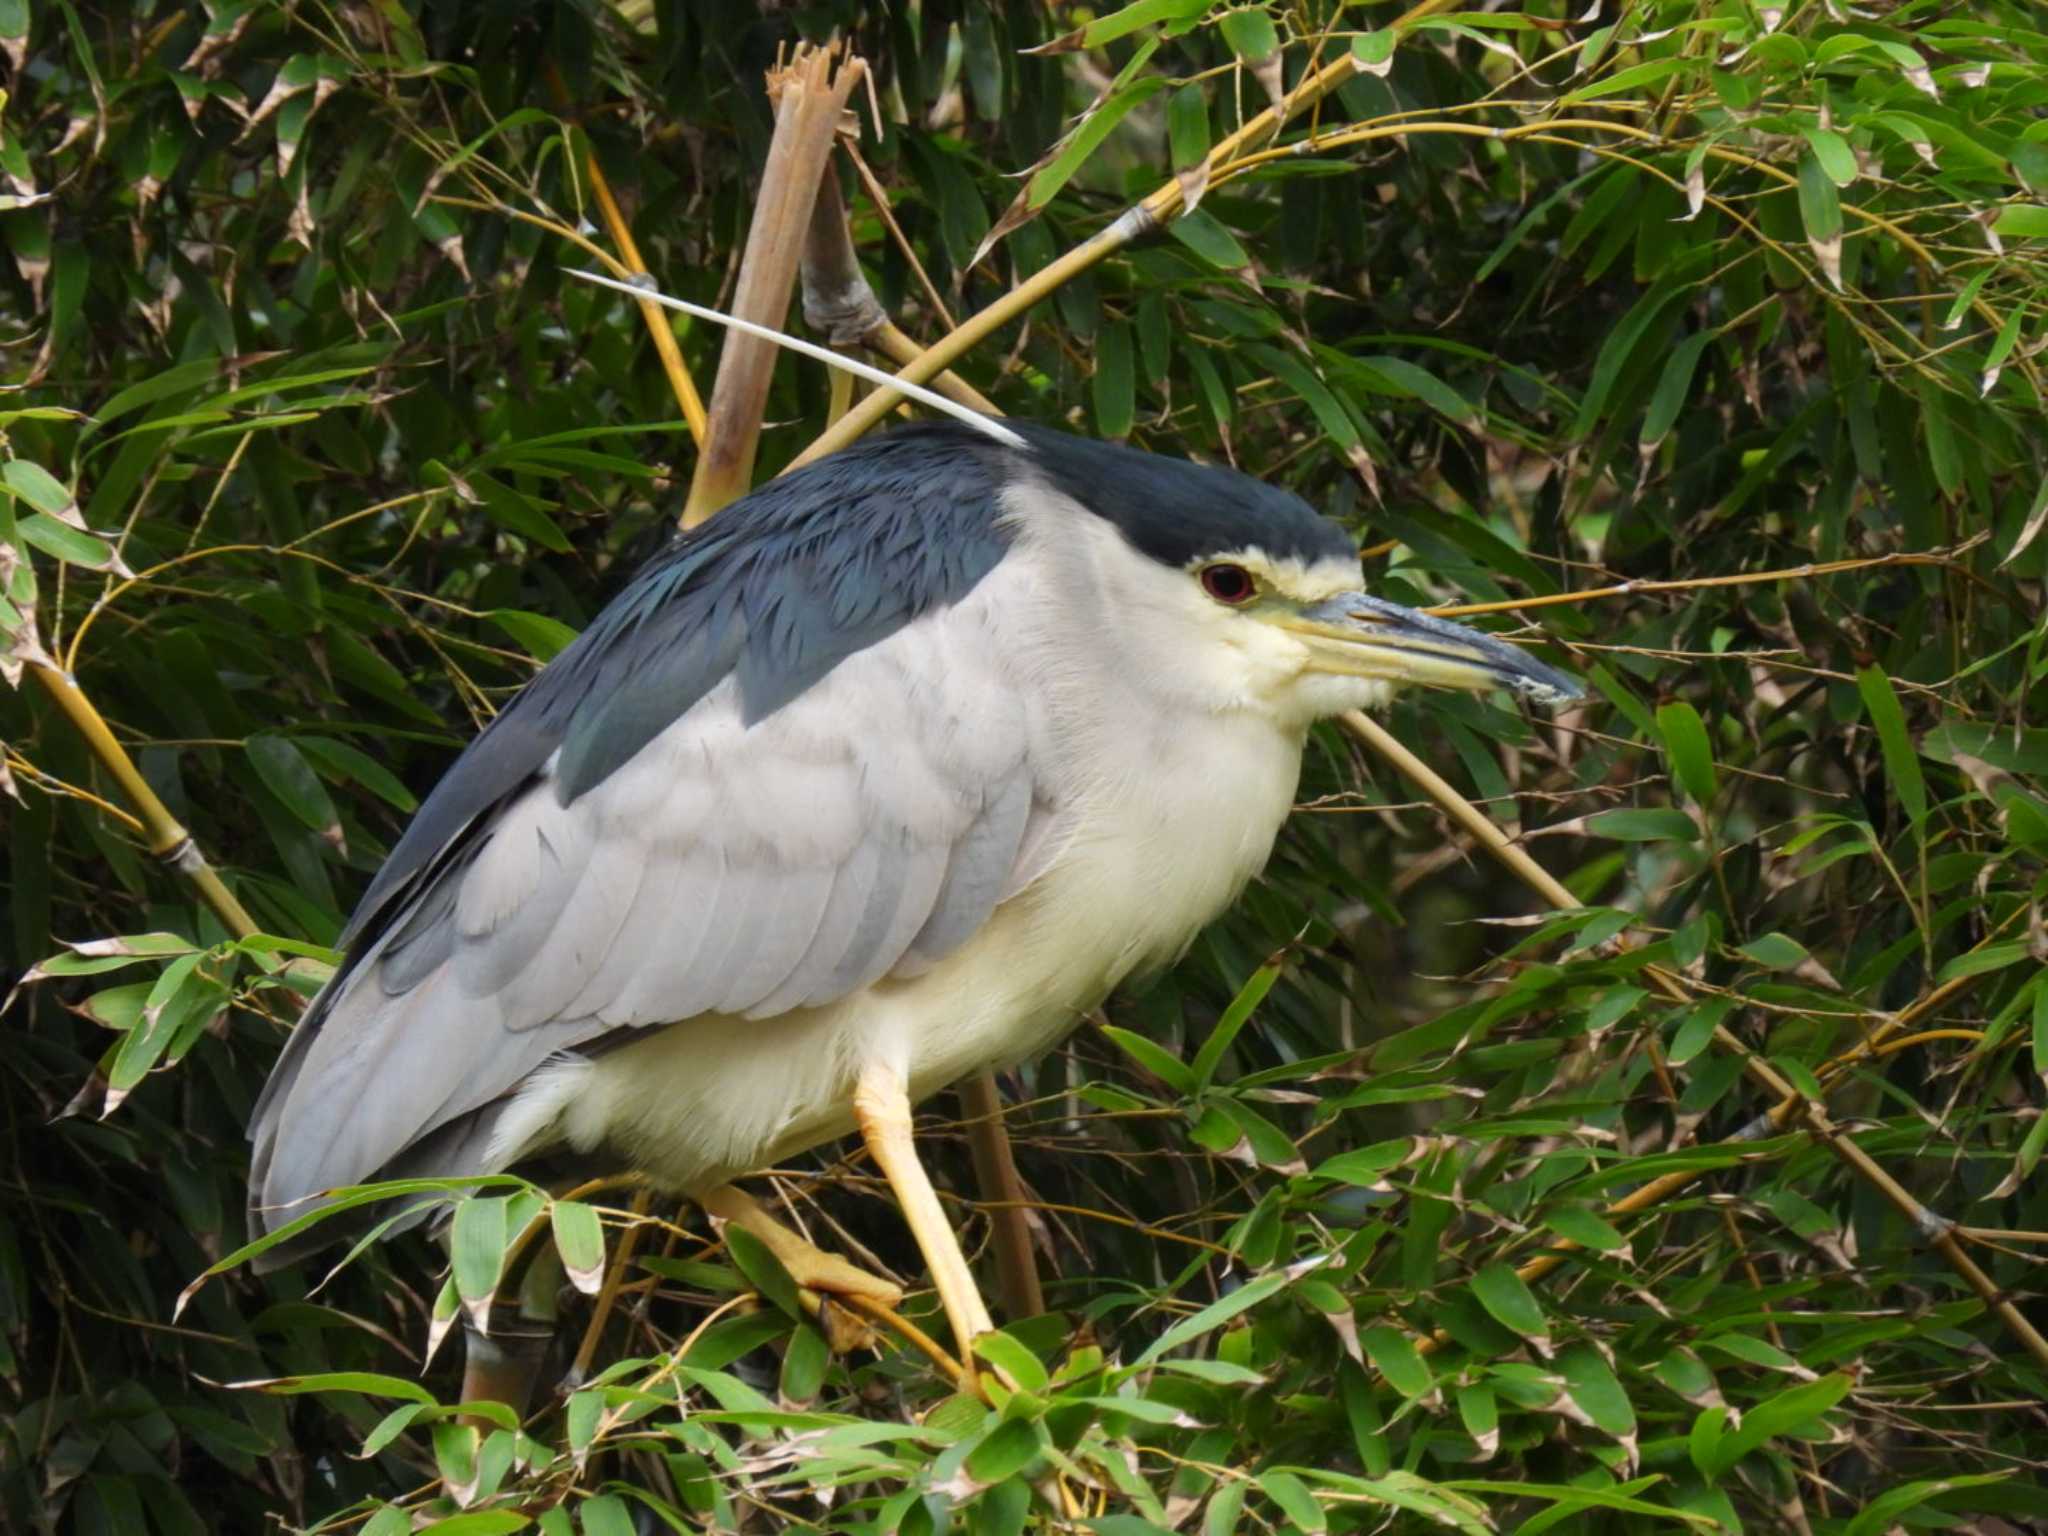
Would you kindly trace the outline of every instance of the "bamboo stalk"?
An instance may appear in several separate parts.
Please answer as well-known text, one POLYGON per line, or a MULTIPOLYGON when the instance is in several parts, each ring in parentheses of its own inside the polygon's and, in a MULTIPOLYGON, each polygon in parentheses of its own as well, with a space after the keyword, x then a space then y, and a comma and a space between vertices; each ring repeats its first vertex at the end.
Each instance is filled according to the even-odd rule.
POLYGON ((173 816, 141 774, 91 702, 78 687, 70 674, 44 662, 32 662, 29 668, 85 740, 96 759, 120 787, 144 825, 149 852, 180 873, 231 934, 240 939, 260 931, 258 925, 223 882, 197 846, 187 829, 173 816))
MULTIPOLYGON (((737 318, 780 328, 788 309, 814 201, 849 96, 866 69, 856 57, 835 69, 839 50, 800 48, 789 64, 770 78, 770 93, 777 98, 777 119, 731 311, 737 318)), ((682 520, 685 527, 695 527, 750 486, 761 425, 778 350, 774 342, 733 330, 724 339, 706 434, 682 520)))
MULTIPOLYGON (((693 438, 701 451, 705 440, 707 424, 706 409, 685 366, 672 328, 659 305, 645 299, 637 301, 652 341, 693 438)), ((593 146, 586 152, 585 167, 595 200, 624 266, 634 275, 644 276, 649 274, 624 215, 613 194, 593 146)), ((570 97, 557 69, 550 61, 546 70, 549 84, 559 103, 566 108, 570 97)))

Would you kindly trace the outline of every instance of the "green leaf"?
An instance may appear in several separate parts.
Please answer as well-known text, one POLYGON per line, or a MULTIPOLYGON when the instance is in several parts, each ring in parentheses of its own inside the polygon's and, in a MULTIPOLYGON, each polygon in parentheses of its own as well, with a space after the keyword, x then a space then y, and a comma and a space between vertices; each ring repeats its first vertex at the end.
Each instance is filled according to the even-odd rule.
POLYGON ((1479 413, 1469 401, 1427 369, 1402 358, 1385 355, 1371 355, 1357 359, 1358 366, 1388 387, 1387 392, 1421 399, 1433 409, 1455 423, 1469 425, 1477 421, 1479 413))
POLYGON ((1207 8, 1207 0, 1135 0, 1129 4, 1090 22, 1081 33, 1082 45, 1088 48, 1098 48, 1149 25, 1198 15, 1207 8))
POLYGON ((1738 947, 1740 953, 1770 970, 1790 970, 1808 958, 1808 951, 1795 940, 1782 933, 1772 931, 1738 947))
POLYGON ((506 1536, 526 1529, 532 1522, 530 1517, 514 1511, 501 1509, 471 1511, 432 1521, 425 1526, 416 1528, 422 1536, 506 1536))
POLYGON ((426 1405, 414 1402, 403 1405, 386 1414, 365 1438, 358 1454, 363 1460, 374 1457, 393 1442, 425 1409, 426 1405))
POLYGON ((1843 223, 1837 186, 1814 154, 1801 156, 1798 178, 1797 201, 1806 238, 1829 281, 1839 289, 1843 223))
POLYGON ((1197 1093, 1209 1086, 1224 1055, 1278 979, 1283 967, 1277 958, 1259 967, 1238 991, 1196 1054, 1192 1067, 1193 1088, 1197 1093))
POLYGON ((1314 1177, 1335 1179, 1347 1183, 1370 1187, 1380 1184, 1384 1173, 1409 1159, 1416 1151, 1413 1138, 1403 1137, 1334 1155, 1313 1169, 1314 1177))
POLYGON ((112 544, 97 536, 80 530, 69 523, 48 514, 38 512, 19 518, 16 527, 21 540, 61 562, 94 570, 124 570, 112 544))
POLYGON ((1034 210, 1044 207, 1086 163, 1127 115, 1170 83, 1164 77, 1148 76, 1119 91, 1090 114, 1052 161, 1034 175, 1027 190, 1027 206, 1034 210))
POLYGON ((1219 19, 1218 26, 1226 42, 1239 59, 1254 63, 1263 62, 1279 50, 1280 40, 1271 16, 1262 10, 1248 9, 1227 12, 1219 19))
POLYGON ((330 1372, 235 1382, 231 1386, 236 1390, 248 1390, 280 1395, 332 1392, 399 1398, 422 1405, 436 1406, 436 1399, 426 1388, 411 1380, 368 1372, 330 1372))
POLYGON ((1246 356, 1271 370, 1276 377, 1310 406, 1324 435, 1336 446, 1347 450, 1359 444, 1359 435, 1344 407, 1312 367, 1297 354, 1274 347, 1249 345, 1242 349, 1246 356))
POLYGON ((996 1422, 979 1445, 966 1456, 966 1468, 978 1482, 990 1484, 1002 1482, 1024 1470, 1039 1457, 1043 1448, 1038 1427, 1026 1419, 1009 1419, 996 1422))
POLYGON ((1375 1368, 1393 1389, 1408 1398, 1420 1397, 1434 1389, 1435 1377, 1419 1352, 1412 1337, 1399 1328, 1381 1324, 1360 1330, 1359 1342, 1375 1368))
POLYGON ((1716 793, 1716 780, 1710 741, 1703 721, 1692 705, 1683 701, 1674 701, 1659 707, 1657 720, 1665 751, 1674 779, 1693 801, 1703 807, 1711 805, 1716 793))
POLYGON ((1660 443, 1671 430, 1691 396, 1692 383, 1699 360, 1718 335, 1712 331, 1700 331, 1686 337, 1669 356, 1651 393, 1639 435, 1639 443, 1646 448, 1660 443))
POLYGON ((2048 207, 2038 203, 2022 203, 2010 203, 2002 209, 1990 226, 1993 232, 2003 238, 2018 239, 2048 239, 2048 207))
POLYGON ((1607 1252, 1626 1250, 1630 1243, 1622 1233, 1602 1217, 1586 1207, 1564 1206, 1545 1212, 1544 1223, 1560 1236, 1592 1251, 1607 1252))
POLYGON ((1786 1353, 1762 1339, 1736 1332, 1723 1332, 1701 1341, 1701 1347, 1713 1349, 1745 1363, 1771 1369, 1792 1372, 1801 1371, 1799 1363, 1786 1353))
POLYGON ((1384 27, 1353 36, 1351 47, 1353 55, 1369 73, 1384 73, 1388 67, 1397 43, 1398 35, 1393 27, 1384 27))
POLYGON ((6 485, 38 511, 68 520, 75 520, 78 514, 75 499, 68 488, 38 464, 22 459, 14 459, 7 462, 0 471, 6 485))
POLYGON ((1150 1365, 1172 1351, 1219 1328, 1226 1322, 1284 1289, 1290 1278, 1286 1271, 1272 1271, 1246 1283, 1224 1297, 1170 1327, 1141 1354, 1135 1363, 1139 1366, 1150 1365))
POLYGON ((1141 1066, 1183 1097, 1192 1093, 1195 1088, 1195 1076, 1185 1063, 1150 1040, 1116 1026, 1103 1025, 1100 1031, 1141 1066))
MULTIPOLYGON (((1945 1494, 1972 1488, 1988 1488, 2003 1482, 2013 1474, 2004 1471, 1969 1475, 1955 1474, 1910 1482, 1888 1490, 1863 1504, 1843 1528, 1843 1536, 1883 1536, 1890 1531, 1919 1523, 1902 1521, 1899 1517, 1909 1511, 1925 1508, 1945 1494)), ((1952 1523, 1946 1518, 1939 1518, 1942 1526, 1952 1523)))
POLYGON ((539 498, 522 495, 487 473, 473 469, 463 477, 464 482, 480 501, 487 516, 503 529, 557 553, 570 553, 573 547, 569 539, 543 509, 545 505, 539 498))
POLYGON ((457 1290, 466 1307, 481 1326, 501 1277, 508 1240, 508 1196, 471 1195, 455 1207, 451 1244, 453 1273, 457 1290))
POLYGON ((1206 159, 1211 143, 1208 102, 1204 88, 1198 84, 1189 84, 1176 91, 1168 100, 1167 111, 1168 136, 1174 169, 1183 170, 1200 164, 1206 159))
POLYGON ((550 1208, 550 1219, 553 1238, 567 1275, 577 1290, 593 1296, 602 1289, 606 1255, 601 1219, 596 1209, 578 1201, 554 1201, 550 1208))
POLYGON ((780 1382, 780 1392, 783 1400, 800 1406, 814 1402, 822 1390, 831 1362, 831 1350, 824 1337, 812 1323, 804 1322, 791 1330, 786 1348, 780 1382))
POLYGON ((1716 1477, 1734 1467, 1737 1462, 1769 1441, 1815 1425, 1822 1415, 1845 1397, 1853 1383, 1846 1374, 1830 1374, 1817 1381, 1793 1386, 1747 1409, 1740 1427, 1728 1431, 1711 1450, 1707 1472, 1716 1477))
POLYGON ((734 1223, 727 1223, 723 1234, 728 1254, 752 1287, 791 1320, 801 1322, 804 1317, 796 1284, 780 1261, 757 1236, 734 1223))
POLYGON ((1549 1345, 1548 1328, 1540 1305, 1527 1285, 1510 1266, 1496 1263, 1485 1266, 1471 1277, 1471 1289, 1486 1311, 1499 1322, 1547 1352, 1549 1345))
POLYGON ((626 1502, 616 1494, 598 1494, 583 1501, 577 1510, 583 1536, 635 1536, 636 1526, 626 1502))
POLYGON ((325 737, 300 734, 289 739, 301 752, 335 776, 354 782, 395 808, 408 814, 418 809, 418 802, 407 787, 381 763, 353 746, 325 737))
POLYGON ((1568 1395, 1598 1428, 1617 1439, 1632 1439, 1636 1432, 1636 1419, 1628 1397, 1604 1356, 1591 1344, 1579 1342, 1566 1345, 1556 1356, 1556 1368, 1565 1381, 1568 1395))
POLYGON ((1099 329, 1096 339, 1096 364, 1092 382, 1092 395, 1097 433, 1105 439, 1120 440, 1127 438, 1132 428, 1135 411, 1135 373, 1132 340, 1129 327, 1123 322, 1106 322, 1099 329))
MULTIPOLYGON (((2048 983, 2037 987, 2034 993, 2031 1028, 2031 1045, 2035 1074, 2048 1082, 2048 983)), ((2048 1117, 2043 1117, 2039 1124, 2048 1124, 2048 1117)))
POLYGON ((1668 1059, 1671 1066, 1682 1066, 1692 1061, 1711 1043, 1716 1030, 1735 1006, 1735 998, 1722 996, 1705 998, 1685 1012, 1671 1042, 1668 1059))
MULTIPOLYGON (((1632 364, 1638 351, 1661 337, 1670 327, 1672 310, 1692 294, 1691 285, 1668 277, 1655 283, 1608 332, 1602 344, 1570 430, 1574 436, 1587 436, 1608 412, 1615 389, 1632 364)), ((1616 187, 1625 196, 1635 183, 1617 178, 1602 187, 1616 187)), ((1596 206, 1589 198, 1588 207, 1596 206)))
POLYGON ((1695 66, 1692 61, 1681 57, 1669 57, 1649 61, 1621 69, 1561 98, 1558 106, 1568 106, 1576 103, 1634 91, 1658 84, 1687 69, 1695 66))
POLYGON ((1269 1498, 1296 1530, 1314 1536, 1329 1529, 1327 1515, 1301 1479, 1286 1471, 1277 1469, 1260 1474, 1257 1479, 1260 1490, 1269 1498))
POLYGON ((1854 182, 1860 172, 1854 153, 1847 140, 1833 130, 1821 128, 1808 128, 1802 130, 1816 161, 1827 176, 1837 187, 1845 187, 1854 182))
POLYGON ((250 736, 244 743, 246 754, 262 782, 294 816, 311 829, 338 844, 341 832, 338 813, 330 795, 297 745, 290 738, 264 733, 250 736))
POLYGON ((1888 779, 1916 830, 1924 823, 1928 808, 1925 784, 1918 758, 1906 726, 1903 712, 1888 675, 1877 667, 1866 667, 1857 673, 1857 685, 1867 714, 1878 736, 1888 779))
POLYGON ((983 1334, 974 1341, 975 1352, 990 1364, 1005 1373, 1022 1390, 1041 1395, 1048 1387, 1050 1378, 1043 1364, 1027 1345, 1009 1333, 997 1331, 983 1334))
POLYGON ((576 639, 577 631, 549 617, 520 610, 499 608, 490 610, 486 616, 536 659, 542 662, 550 661, 576 639))
POLYGON ((1456 1397, 1461 1421, 1468 1434, 1483 1446, 1488 1439, 1497 1439, 1499 1422, 1498 1400, 1491 1386, 1482 1382, 1458 1387, 1456 1397))
POLYGON ((1250 257, 1230 230, 1204 209, 1195 209, 1181 215, 1168 226, 1169 234, 1210 265, 1226 270, 1238 270, 1250 264, 1250 257))
POLYGON ((133 1088, 176 1046, 180 1052, 187 1047, 179 1039, 189 1028, 218 1012, 228 999, 227 988, 197 970, 205 956, 193 953, 173 961, 151 986, 136 1024, 122 1040, 107 1073, 109 1108, 133 1088))
MULTIPOLYGON (((1497 1494, 1510 1499, 1536 1498, 1550 1501, 1550 1508, 1516 1526, 1516 1533, 1530 1536, 1553 1527, 1569 1516, 1585 1510, 1601 1509, 1647 1516, 1668 1524, 1686 1524, 1704 1536, 1712 1536, 1718 1522, 1629 1496, 1626 1491, 1598 1487, 1578 1487, 1529 1481, 1504 1482, 1487 1480, 1459 1479, 1444 1482, 1440 1488, 1465 1492, 1497 1494)), ((1659 1479, 1645 1478, 1624 1486, 1630 1492, 1644 1488, 1659 1479)), ((1645 1522, 1614 1526, 1616 1530, 1645 1529, 1645 1522)))

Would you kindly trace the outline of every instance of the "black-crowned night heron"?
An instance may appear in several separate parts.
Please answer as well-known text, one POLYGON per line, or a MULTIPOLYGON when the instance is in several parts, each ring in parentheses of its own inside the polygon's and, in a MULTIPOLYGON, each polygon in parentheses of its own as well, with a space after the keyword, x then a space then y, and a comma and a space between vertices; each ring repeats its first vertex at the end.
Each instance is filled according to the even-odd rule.
POLYGON ((611 1159, 757 1229, 806 1285, 893 1297, 894 1289, 797 1242, 728 1183, 857 1128, 902 1205, 963 1351, 991 1322, 910 1139, 912 1104, 969 1073, 1044 1051, 1132 972, 1172 961, 1262 867, 1294 798, 1306 732, 1319 717, 1381 702, 1400 684, 1511 689, 1543 702, 1575 696, 1575 684, 1507 643, 1366 595, 1354 544, 1301 499, 1243 475, 1013 422, 1001 441, 951 422, 896 430, 775 481, 670 545, 497 717, 438 784, 374 881, 342 938, 346 961, 293 1034, 255 1112, 252 1204, 272 1230, 329 1188, 394 1176, 479 1174, 559 1150, 611 1159))

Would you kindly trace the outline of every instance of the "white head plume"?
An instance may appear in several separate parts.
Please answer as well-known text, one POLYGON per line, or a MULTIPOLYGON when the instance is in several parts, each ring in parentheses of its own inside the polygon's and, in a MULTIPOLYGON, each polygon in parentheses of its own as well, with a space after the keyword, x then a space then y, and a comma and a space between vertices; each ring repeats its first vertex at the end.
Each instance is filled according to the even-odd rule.
POLYGON ((910 383, 887 371, 850 358, 827 347, 660 292, 649 279, 621 280, 580 269, 564 268, 569 275, 717 324, 770 340, 787 349, 815 359, 896 392, 955 419, 1006 447, 1025 448, 1025 439, 999 421, 916 384, 910 383))

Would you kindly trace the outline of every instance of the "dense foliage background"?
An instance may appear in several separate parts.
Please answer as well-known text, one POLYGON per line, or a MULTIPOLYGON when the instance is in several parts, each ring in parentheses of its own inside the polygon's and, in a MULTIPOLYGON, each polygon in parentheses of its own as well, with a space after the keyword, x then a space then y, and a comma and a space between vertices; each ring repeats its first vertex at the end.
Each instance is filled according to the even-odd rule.
MULTIPOLYGON (((2048 27, 2025 0, 1428 4, 971 4, 362 0, 102 5, 3 0, 0 653, 7 831, 4 1206, 0 1206, 0 1525, 46 1531, 511 1530, 1498 1530, 2047 1528, 2042 1287, 2048 730, 2038 726, 2048 485, 2048 27), (1006 411, 1250 468, 1355 525, 1377 590, 1406 603, 1494 602, 1632 582, 1623 592, 1478 622, 1540 620, 1593 699, 1553 720, 1490 700, 1416 696, 1386 721, 1589 905, 1559 916, 1351 735, 1317 736, 1296 817, 1266 878, 1175 970, 1004 1083, 1053 1311, 1011 1323, 992 1411, 895 1346, 832 1360, 772 1269, 657 1204, 578 1391, 553 1392, 594 1305, 521 1246, 513 1258, 567 1341, 529 1415, 454 1416, 460 1344, 427 1350, 543 1197, 480 1206, 458 1286, 424 1237, 371 1248, 316 1290, 325 1265, 187 1284, 242 1243, 247 1110, 355 895, 453 752, 672 527, 695 453, 635 306, 561 275, 602 232, 587 166, 596 157, 662 287, 708 304, 729 297, 770 123, 761 77, 781 45, 837 34, 874 70, 855 102, 866 179, 838 160, 861 261, 904 330, 929 342, 1174 178, 1193 211, 1073 279, 958 365, 1006 411), (124 788, 56 703, 64 670, 270 939, 235 940, 153 847, 124 788), (1226 136, 1331 64, 1349 75, 1253 157, 1226 136)), ((922 1269, 866 1164, 822 1154, 775 1185, 823 1240, 915 1279, 922 1269)), ((775 472, 825 425, 824 370, 784 361, 759 472, 775 472)), ((973 1240, 987 1230, 949 1099, 929 1107, 926 1150, 973 1240)), ((683 363, 708 386, 720 337, 678 320, 683 363)), ((551 1226, 571 1261, 591 1262, 586 1203, 551 1226)), ((617 1255, 628 1197, 593 1192, 617 1255)))

